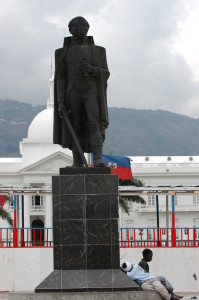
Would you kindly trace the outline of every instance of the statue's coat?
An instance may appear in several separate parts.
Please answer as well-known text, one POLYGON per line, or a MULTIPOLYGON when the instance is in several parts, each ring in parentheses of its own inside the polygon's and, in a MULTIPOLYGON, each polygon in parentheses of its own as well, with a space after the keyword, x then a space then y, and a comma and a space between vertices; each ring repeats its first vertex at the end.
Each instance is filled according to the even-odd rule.
MULTIPOLYGON (((72 148, 72 139, 67 127, 63 119, 61 119, 58 113, 58 106, 59 102, 63 101, 68 111, 70 110, 68 95, 66 95, 67 84, 67 75, 64 81, 62 76, 60 76, 61 72, 67 72, 67 70, 63 70, 65 64, 63 63, 66 58, 67 52, 69 48, 71 40, 71 37, 66 37, 64 40, 64 44, 63 48, 57 49, 55 52, 55 66, 54 89, 54 117, 53 140, 54 144, 59 144, 63 147, 72 148)), ((108 116, 107 99, 106 93, 107 89, 107 81, 110 74, 108 69, 105 48, 98 46, 94 45, 93 38, 89 36, 87 37, 92 49, 92 57, 93 61, 92 65, 99 68, 98 71, 98 75, 95 80, 97 91, 99 108, 100 116, 100 127, 103 138, 105 138, 105 130, 108 126, 109 122, 108 116)), ((92 152, 89 136, 89 132, 87 126, 87 120, 84 111, 82 113, 82 127, 81 140, 84 142, 81 144, 83 152, 92 152)))

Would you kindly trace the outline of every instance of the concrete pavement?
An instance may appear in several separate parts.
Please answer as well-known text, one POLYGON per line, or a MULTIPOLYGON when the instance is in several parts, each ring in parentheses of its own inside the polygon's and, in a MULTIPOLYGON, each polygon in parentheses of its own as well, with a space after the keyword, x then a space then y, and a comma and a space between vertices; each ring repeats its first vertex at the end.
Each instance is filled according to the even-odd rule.
MULTIPOLYGON (((73 293, 63 294, 50 294, 46 295, 45 293, 38 294, 30 293, 16 293, 0 292, 0 300, 35 300, 33 299, 42 300, 46 299, 51 300, 53 300, 53 296, 55 296, 54 299, 59 300, 84 300, 82 299, 89 300, 118 300, 116 299, 125 300, 161 300, 160 296, 157 293, 153 292, 132 292, 104 293, 95 293, 95 292, 87 294, 88 293, 81 293, 77 294, 73 293)), ((186 300, 195 299, 199 300, 199 292, 190 292, 186 293, 176 292, 176 294, 184 296, 183 300, 186 300), (192 298, 195 297, 197 298, 192 298)))

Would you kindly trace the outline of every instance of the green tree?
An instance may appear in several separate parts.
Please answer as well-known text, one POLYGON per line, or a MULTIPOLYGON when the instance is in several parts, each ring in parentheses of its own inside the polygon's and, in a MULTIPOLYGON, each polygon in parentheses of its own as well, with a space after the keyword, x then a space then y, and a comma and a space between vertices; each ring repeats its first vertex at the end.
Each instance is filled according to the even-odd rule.
MULTIPOLYGON (((140 196, 136 195, 134 196, 119 196, 119 204, 122 210, 129 215, 129 210, 128 201, 136 202, 137 203, 146 204, 145 200, 140 196)), ((134 179, 132 180, 119 180, 119 185, 122 186, 136 186, 140 187, 143 186, 142 182, 140 180, 134 179)))
MULTIPOLYGON (((141 197, 136 195, 137 196, 119 196, 119 204, 122 210, 128 214, 129 216, 129 212, 128 201, 136 202, 137 203, 146 204, 145 200, 141 197)), ((134 178, 133 180, 119 180, 119 186, 135 186, 139 187, 143 186, 143 183, 139 180, 134 178)), ((108 151, 108 155, 112 156, 114 155, 114 151, 115 150, 111 149, 108 151)))
MULTIPOLYGON (((0 218, 2 218, 2 219, 7 221, 10 226, 13 227, 13 221, 9 213, 2 207, 0 207, 0 218)), ((7 195, 3 195, 5 199, 5 201, 11 201, 13 204, 13 200, 12 197, 11 197, 7 195)))

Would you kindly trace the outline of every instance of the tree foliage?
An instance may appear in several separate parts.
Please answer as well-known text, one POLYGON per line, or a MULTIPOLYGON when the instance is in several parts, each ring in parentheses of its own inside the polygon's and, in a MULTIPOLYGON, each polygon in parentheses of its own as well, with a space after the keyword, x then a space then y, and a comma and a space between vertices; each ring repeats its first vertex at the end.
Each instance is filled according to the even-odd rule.
POLYGON ((1 208, 0 209, 0 218, 2 218, 2 219, 7 221, 12 228, 13 226, 13 221, 10 215, 5 209, 1 208))
MULTIPOLYGON (((13 221, 9 213, 2 207, 0 207, 0 218, 2 218, 2 219, 7 221, 10 226, 13 227, 13 221)), ((5 199, 5 201, 11 201, 12 204, 13 202, 13 198, 9 195, 3 195, 5 199)))
MULTIPOLYGON (((130 201, 143 204, 146 204, 145 200, 140 196, 136 195, 134 196, 119 196, 119 204, 122 210, 129 215, 129 209, 128 202, 130 201)), ((143 186, 142 182, 140 180, 134 179, 132 180, 119 180, 119 185, 122 186, 136 186, 140 187, 143 186)))

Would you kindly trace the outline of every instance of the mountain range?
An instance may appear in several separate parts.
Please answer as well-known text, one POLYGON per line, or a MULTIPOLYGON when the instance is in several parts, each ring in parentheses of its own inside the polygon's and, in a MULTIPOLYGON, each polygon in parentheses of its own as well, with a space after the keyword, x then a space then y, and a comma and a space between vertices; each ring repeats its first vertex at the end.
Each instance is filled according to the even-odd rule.
MULTIPOLYGON (((162 110, 141 110, 122 108, 109 107, 109 120, 110 124, 106 132, 106 138, 104 144, 104 153, 109 154, 125 156, 134 156, 177 155, 191 155, 189 156, 199 155, 199 119, 190 118, 190 117, 162 110)), ((37 106, 15 100, 7 99, 0 99, 0 157, 19 157, 19 141, 26 137, 29 125, 35 116, 42 110, 47 107, 43 105, 37 106)))

